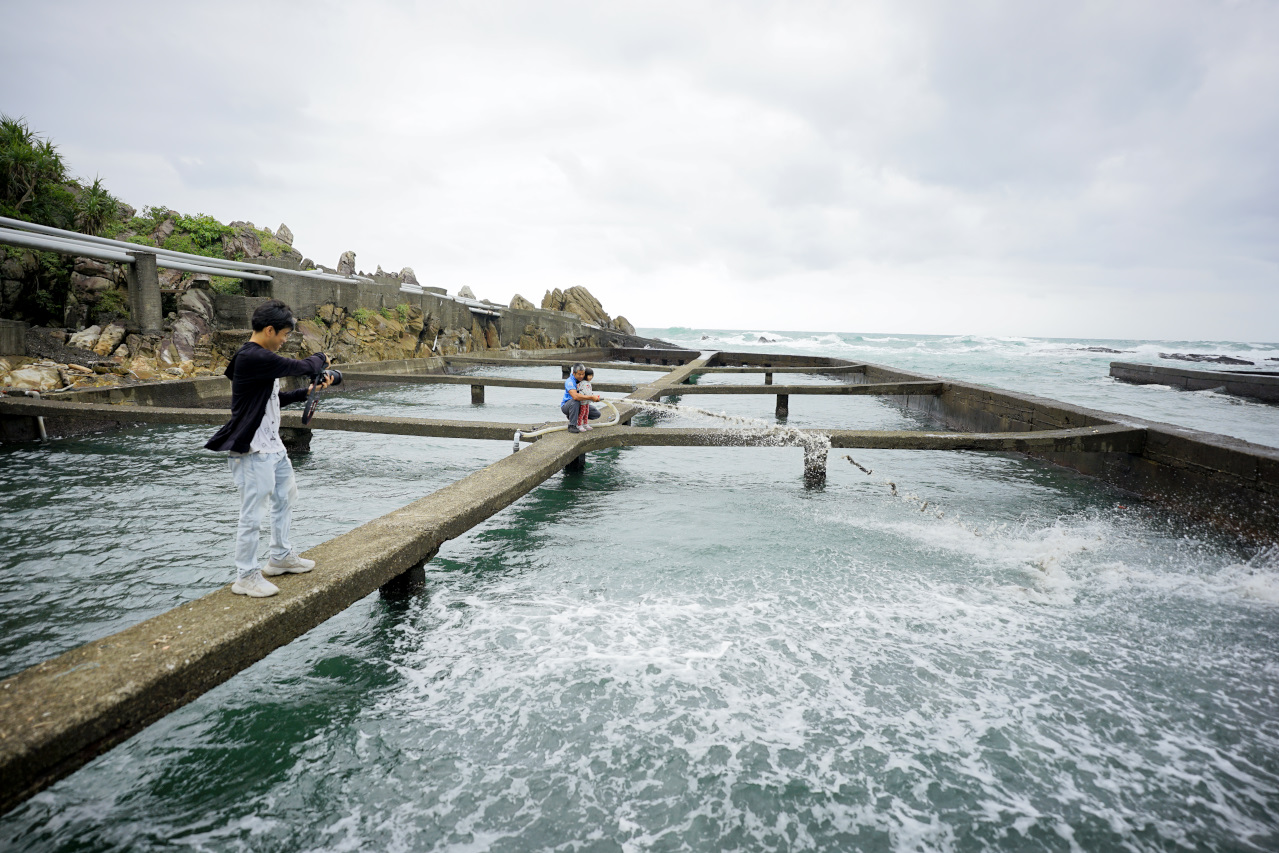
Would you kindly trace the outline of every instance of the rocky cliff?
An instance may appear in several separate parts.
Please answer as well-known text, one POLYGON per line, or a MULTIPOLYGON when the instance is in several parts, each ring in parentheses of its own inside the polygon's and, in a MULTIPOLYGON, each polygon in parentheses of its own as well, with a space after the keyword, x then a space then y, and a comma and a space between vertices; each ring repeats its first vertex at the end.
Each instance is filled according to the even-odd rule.
POLYGON ((610 318, 600 303, 585 287, 575 286, 562 291, 557 288, 546 292, 541 304, 542 309, 562 311, 577 315, 585 322, 606 329, 616 330, 628 335, 636 334, 634 328, 625 317, 610 318))

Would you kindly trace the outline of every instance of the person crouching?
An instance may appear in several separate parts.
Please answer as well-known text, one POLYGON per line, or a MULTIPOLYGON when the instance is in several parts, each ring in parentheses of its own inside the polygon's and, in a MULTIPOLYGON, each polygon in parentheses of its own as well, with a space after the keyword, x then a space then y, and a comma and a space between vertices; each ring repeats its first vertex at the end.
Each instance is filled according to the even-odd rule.
MULTIPOLYGON (((315 567, 314 561, 300 557, 289 541, 292 504, 298 494, 293 469, 279 434, 281 406, 305 400, 308 390, 280 391, 280 378, 287 376, 315 376, 328 367, 329 357, 321 352, 304 359, 290 359, 277 354, 296 325, 291 309, 280 300, 271 300, 256 308, 252 317, 253 336, 230 359, 224 375, 231 381, 231 419, 204 445, 208 450, 229 452, 229 468, 240 493, 241 505, 235 548, 237 576, 231 592, 252 597, 266 597, 278 594, 278 587, 263 577, 308 572, 315 567), (257 559, 261 522, 269 497, 272 503, 269 561, 260 570, 257 559)), ((318 387, 327 387, 331 381, 327 375, 318 387)))
POLYGON ((602 398, 597 394, 591 393, 588 385, 588 393, 584 394, 579 391, 579 384, 586 379, 586 368, 581 362, 572 366, 571 374, 565 381, 565 393, 561 403, 561 411, 568 419, 568 433, 578 433, 582 431, 578 424, 582 408, 586 408, 588 419, 592 420, 601 417, 598 409, 589 405, 589 401, 599 402, 602 398))

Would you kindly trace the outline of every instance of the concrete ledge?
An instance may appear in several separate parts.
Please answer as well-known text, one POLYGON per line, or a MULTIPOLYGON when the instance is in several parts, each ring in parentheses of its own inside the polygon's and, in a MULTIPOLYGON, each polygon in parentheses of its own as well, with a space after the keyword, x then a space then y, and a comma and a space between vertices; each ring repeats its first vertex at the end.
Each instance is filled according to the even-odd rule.
POLYGON ((1110 376, 1121 381, 1136 384, 1159 384, 1186 390, 1220 390, 1226 393, 1272 403, 1279 403, 1279 374, 1247 371, 1219 371, 1119 362, 1112 362, 1110 366, 1110 376))
POLYGON ((782 373, 817 374, 830 374, 859 373, 865 371, 865 365, 857 364, 850 364, 845 366, 816 365, 806 366, 787 366, 765 367, 760 366, 746 367, 706 367, 697 371, 695 375, 710 374, 759 374, 782 373))
MULTIPOLYGON (((515 430, 533 430, 535 425, 512 423, 374 416, 334 413, 318 411, 308 426, 303 428, 300 411, 282 411, 281 425, 286 428, 359 432, 413 436, 481 439, 510 441, 515 430)), ((86 418, 124 423, 181 424, 220 426, 229 419, 230 409, 162 407, 72 403, 22 398, 5 398, 0 401, 0 415, 33 417, 86 418)))
MULTIPOLYGON (((579 362, 585 366, 594 369, 645 371, 668 371, 673 368, 668 365, 639 365, 627 362, 591 361, 570 357, 562 360, 538 359, 520 359, 517 366, 539 366, 566 369, 579 362)), ((449 357, 445 360, 451 364, 500 366, 516 361, 511 359, 500 360, 477 358, 449 357)))
POLYGON ((935 381, 908 381, 883 383, 815 385, 682 385, 666 389, 661 396, 706 395, 731 395, 754 394, 779 395, 834 395, 838 396, 873 395, 937 395, 944 392, 944 383, 935 381))
MULTIPOLYGON (((466 385, 486 387, 505 387, 564 391, 564 381, 540 380, 478 376, 393 374, 363 373, 352 371, 343 371, 344 377, 365 382, 381 382, 401 384, 436 385, 466 385)), ((619 393, 629 393, 635 390, 635 384, 604 383, 593 383, 592 387, 596 392, 619 393)))
MULTIPOLYGON (((1111 452, 1140 453, 1146 443, 1146 430, 1122 425, 1111 425, 1078 429, 1005 434, 995 433, 943 433, 911 431, 799 430, 803 434, 830 438, 831 448, 952 451, 956 450, 1021 452, 1038 451, 1067 452, 1111 452)), ((606 427, 593 431, 584 443, 590 450, 622 446, 707 446, 738 447, 790 446, 775 433, 765 430, 710 430, 671 428, 606 427)))
MULTIPOLYGON (((1264 546, 1279 541, 1279 450, 1230 437, 1124 415, 1117 415, 1035 396, 945 379, 943 394, 890 397, 893 401, 932 418, 945 426, 963 431, 999 433, 1070 429, 1118 424, 1145 429, 1147 440, 1141 452, 1060 452, 1031 448, 1027 454, 1067 467, 1142 496, 1182 516, 1233 534, 1248 544, 1264 546)), ((867 363, 865 375, 851 377, 856 382, 943 381, 934 377, 867 363)), ((734 359, 736 354, 723 352, 718 358, 734 359)))

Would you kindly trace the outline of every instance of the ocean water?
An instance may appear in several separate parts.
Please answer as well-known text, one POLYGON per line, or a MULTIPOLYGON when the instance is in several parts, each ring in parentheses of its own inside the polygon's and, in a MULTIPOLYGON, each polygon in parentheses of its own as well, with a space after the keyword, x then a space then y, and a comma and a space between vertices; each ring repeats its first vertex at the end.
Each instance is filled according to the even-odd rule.
POLYGON ((1109 378, 1109 366, 1112 361, 1217 370, 1254 370, 1279 371, 1279 342, 1173 341, 869 334, 759 330, 716 330, 673 327, 660 329, 639 329, 640 333, 691 348, 730 351, 789 352, 862 361, 1056 399, 1064 402, 1228 435, 1269 446, 1279 446, 1279 407, 1210 390, 1186 392, 1159 385, 1130 385, 1109 378), (1193 353, 1223 355, 1254 362, 1253 366, 1200 364, 1160 358, 1159 353, 1193 353), (1119 350, 1119 354, 1089 351, 1095 347, 1119 350))
MULTIPOLYGON (((561 474, 440 551, 421 594, 398 602, 371 596, 0 818, 0 848, 20 850, 1274 850, 1279 837, 1279 549, 1250 549, 1071 472, 1008 454, 833 450, 825 488, 805 488, 799 448, 620 448, 590 455, 585 472, 561 474)), ((0 449, 0 672, 6 674, 228 583, 235 497, 223 459, 200 450, 207 428, 154 427, 0 449)), ((1052 395, 1073 402, 1274 442, 1279 409, 1231 403, 1215 395, 1108 386, 1095 375, 1109 357, 1072 350, 1095 342, 996 343, 965 360, 960 339, 862 342, 813 335, 810 350, 1052 395)), ((312 454, 296 462, 301 493, 294 538, 305 549, 509 454, 510 444, 317 433, 312 454)), ((466 386, 372 388, 325 399, 327 410, 537 422, 554 416, 558 393, 489 387, 486 406, 471 406, 466 386)), ((793 397, 789 425, 878 429, 928 428, 919 416, 873 398, 793 397)), ((772 421, 771 397, 684 397, 694 406, 772 421)), ((658 336, 701 348, 752 349, 740 333, 669 329, 658 336)), ((683 413, 642 415, 651 425, 718 425, 716 418, 683 413)), ((600 370, 599 381, 643 382, 644 373, 600 370)), ((484 371, 555 379, 557 369, 484 371)))

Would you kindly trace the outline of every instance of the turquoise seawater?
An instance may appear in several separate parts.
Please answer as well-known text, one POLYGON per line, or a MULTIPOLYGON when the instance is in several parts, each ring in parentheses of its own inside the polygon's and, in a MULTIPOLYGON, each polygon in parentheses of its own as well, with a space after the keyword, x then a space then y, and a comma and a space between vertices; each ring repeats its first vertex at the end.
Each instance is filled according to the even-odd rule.
MULTIPOLYGON (((398 602, 371 596, 0 818, 0 848, 20 850, 1271 850, 1279 843, 1279 550, 1252 550, 1066 470, 1007 454, 870 451, 832 453, 825 488, 805 488, 799 448, 635 448, 592 453, 582 474, 561 474, 440 551, 421 594, 398 602)), ((236 499, 223 459, 199 449, 210 429, 154 427, 0 449, 0 673, 6 674, 227 584, 236 499)), ((745 333, 671 329, 650 332, 700 348, 811 351, 950 376, 1279 444, 1279 409, 1099 379, 1109 357, 1072 349, 1099 342, 998 341, 792 334, 790 345, 748 343, 745 333)), ((304 549, 430 492, 510 453, 509 443, 396 438, 318 432, 310 455, 296 462, 301 492, 294 537, 304 549)), ((490 387, 485 406, 471 406, 466 386, 367 389, 326 399, 327 410, 529 422, 554 416, 557 393, 490 387)), ((790 425, 879 429, 928 427, 919 417, 872 398, 792 397, 790 425)), ((771 397, 684 397, 685 403, 771 421, 771 397)), ((646 415, 646 423, 716 426, 708 417, 646 415)), ((600 371, 599 381, 641 382, 645 373, 600 371)), ((502 374, 554 378, 558 371, 521 367, 502 374)))

